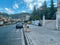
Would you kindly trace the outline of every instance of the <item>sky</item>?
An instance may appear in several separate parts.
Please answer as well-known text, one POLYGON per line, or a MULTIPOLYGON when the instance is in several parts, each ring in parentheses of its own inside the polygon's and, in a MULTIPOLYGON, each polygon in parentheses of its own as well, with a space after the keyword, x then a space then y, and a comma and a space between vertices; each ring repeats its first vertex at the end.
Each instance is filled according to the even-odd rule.
MULTIPOLYGON (((31 13, 33 10, 33 9, 35 5, 37 9, 38 8, 41 7, 44 1, 48 2, 47 3, 47 6, 50 7, 50 0, 0 0, 0 12, 4 12, 10 14, 14 14, 23 12, 27 12, 31 13)), ((57 0, 54 0, 54 5, 57 6, 57 0)))

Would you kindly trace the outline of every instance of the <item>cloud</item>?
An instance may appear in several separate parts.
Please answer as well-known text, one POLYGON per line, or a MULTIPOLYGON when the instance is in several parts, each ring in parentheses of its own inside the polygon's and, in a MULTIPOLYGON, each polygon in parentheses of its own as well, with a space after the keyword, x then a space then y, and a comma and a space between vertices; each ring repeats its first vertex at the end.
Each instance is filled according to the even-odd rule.
POLYGON ((54 5, 57 5, 57 3, 54 3, 54 5))
POLYGON ((54 3, 54 6, 57 7, 57 3, 54 3))
POLYGON ((32 2, 35 0, 24 0, 24 1, 29 9, 29 10, 33 10, 34 5, 32 5, 32 2))
POLYGON ((25 13, 27 11, 23 10, 21 12, 25 13))
POLYGON ((30 10, 33 10, 34 7, 35 6, 30 3, 28 6, 30 10))
POLYGON ((5 11, 10 14, 10 13, 14 13, 14 11, 8 8, 5 8, 5 11))
POLYGON ((33 0, 24 0, 24 2, 29 3, 33 2, 33 0))
POLYGON ((34 1, 33 5, 37 5, 36 1, 35 3, 34 1))
POLYGON ((18 2, 17 4, 16 2, 13 6, 14 10, 15 9, 19 8, 18 2))
POLYGON ((38 0, 38 2, 43 2, 47 0, 45 0, 38 0))
POLYGON ((40 3, 39 2, 37 6, 40 7, 43 5, 40 3))
MULTIPOLYGON (((33 8, 36 4, 37 8, 43 5, 41 4, 46 0, 24 0, 24 1, 29 9, 32 10, 33 10, 33 8)), ((47 0, 47 1, 48 1, 49 0, 47 0)))

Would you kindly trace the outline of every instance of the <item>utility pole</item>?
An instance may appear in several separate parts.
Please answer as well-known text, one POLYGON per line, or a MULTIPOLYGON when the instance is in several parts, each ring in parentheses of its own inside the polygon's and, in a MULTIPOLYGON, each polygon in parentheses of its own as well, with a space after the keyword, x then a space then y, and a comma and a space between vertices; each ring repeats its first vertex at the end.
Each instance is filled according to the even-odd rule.
POLYGON ((43 26, 45 26, 45 15, 43 15, 43 26))

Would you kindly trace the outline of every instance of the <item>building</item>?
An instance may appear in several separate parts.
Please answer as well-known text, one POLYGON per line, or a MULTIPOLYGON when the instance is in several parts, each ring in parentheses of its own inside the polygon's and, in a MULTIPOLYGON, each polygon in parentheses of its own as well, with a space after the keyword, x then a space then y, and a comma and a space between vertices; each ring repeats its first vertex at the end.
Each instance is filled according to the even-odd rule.
POLYGON ((56 27, 59 31, 60 29, 60 0, 57 0, 57 4, 58 8, 57 9, 56 20, 56 27))

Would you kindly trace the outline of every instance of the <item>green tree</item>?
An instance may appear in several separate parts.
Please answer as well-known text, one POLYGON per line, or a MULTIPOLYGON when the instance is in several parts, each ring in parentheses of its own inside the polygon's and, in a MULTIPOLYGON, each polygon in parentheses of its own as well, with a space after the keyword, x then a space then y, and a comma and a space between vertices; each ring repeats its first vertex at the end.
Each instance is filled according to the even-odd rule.
POLYGON ((39 17, 40 20, 41 18, 41 11, 38 7, 37 10, 37 14, 39 17))
POLYGON ((54 16, 53 14, 52 19, 54 19, 55 21, 56 17, 57 7, 54 7, 54 16))
POLYGON ((43 7, 43 16, 44 14, 46 19, 47 17, 47 6, 46 1, 44 1, 43 5, 42 9, 43 7))
POLYGON ((55 13, 54 3, 53 0, 51 0, 50 12, 50 19, 52 19, 52 18, 55 13))
POLYGON ((39 20, 40 16, 39 18, 39 15, 35 15, 34 18, 35 20, 39 20))
POLYGON ((35 6, 34 6, 31 18, 30 19, 34 20, 38 20, 39 19, 39 15, 36 13, 38 12, 35 6))
POLYGON ((37 14, 36 9, 36 7, 34 6, 32 14, 33 16, 37 14))

